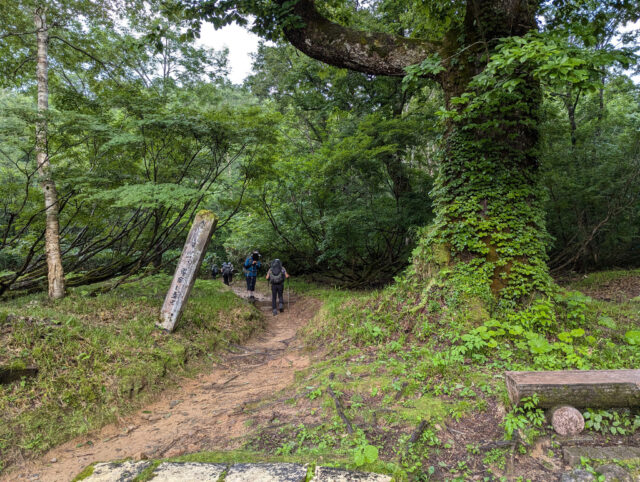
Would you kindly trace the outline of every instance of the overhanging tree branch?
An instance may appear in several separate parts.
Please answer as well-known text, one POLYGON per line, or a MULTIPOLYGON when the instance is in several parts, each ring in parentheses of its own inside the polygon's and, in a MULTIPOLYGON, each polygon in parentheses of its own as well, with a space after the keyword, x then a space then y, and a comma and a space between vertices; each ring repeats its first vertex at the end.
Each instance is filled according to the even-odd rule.
MULTIPOLYGON (((317 11, 313 0, 299 0, 292 8, 291 14, 301 20, 284 27, 285 36, 297 48, 311 57, 334 66, 345 68, 369 74, 402 77, 406 75, 405 67, 416 64, 438 51, 439 47, 436 43, 383 33, 367 32, 342 26, 328 20, 317 11)), ((286 0, 277 0, 281 6, 286 0)))

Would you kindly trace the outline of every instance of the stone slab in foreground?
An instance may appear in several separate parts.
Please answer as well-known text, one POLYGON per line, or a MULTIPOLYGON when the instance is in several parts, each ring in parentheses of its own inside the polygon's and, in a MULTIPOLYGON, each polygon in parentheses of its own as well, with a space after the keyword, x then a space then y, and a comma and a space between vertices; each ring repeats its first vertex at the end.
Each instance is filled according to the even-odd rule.
POLYGON ((205 210, 197 213, 187 238, 170 287, 161 310, 161 327, 169 332, 173 330, 181 315, 198 274, 213 231, 217 223, 217 219, 214 214, 205 210))
POLYGON ((225 482, 304 482, 307 472, 307 466, 303 465, 288 463, 263 463, 261 464, 235 464, 229 470, 225 478, 225 482))
POLYGON ((582 457, 598 460, 604 460, 609 461, 616 460, 622 462, 635 464, 640 462, 640 447, 624 446, 598 447, 576 446, 574 447, 564 447, 563 452, 565 463, 572 466, 580 464, 582 457))
POLYGON ((121 463, 116 463, 112 462, 108 463, 100 463, 95 465, 92 474, 83 480, 89 482, 127 482, 132 480, 146 468, 150 465, 150 462, 140 461, 142 462, 134 462, 128 461, 121 463))
POLYGON ((192 482, 217 481, 227 468, 226 464, 198 463, 161 463, 154 471, 153 482, 172 482, 187 481, 192 482))
POLYGON ((564 371, 525 372, 505 372, 505 378, 510 399, 513 404, 518 405, 523 398, 537 394, 539 401, 538 406, 542 408, 551 408, 558 405, 567 405, 584 408, 603 408, 640 406, 640 370, 566 370, 564 371))
POLYGON ((371 473, 354 472, 341 469, 326 467, 316 467, 314 479, 313 477, 312 482, 391 482, 391 476, 386 475, 371 473))

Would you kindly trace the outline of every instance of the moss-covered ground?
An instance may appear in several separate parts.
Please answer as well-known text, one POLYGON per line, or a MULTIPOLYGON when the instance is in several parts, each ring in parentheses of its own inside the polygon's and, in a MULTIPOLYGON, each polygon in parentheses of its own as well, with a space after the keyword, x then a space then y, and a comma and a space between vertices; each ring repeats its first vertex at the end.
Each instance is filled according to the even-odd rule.
POLYGON ((169 336, 154 326, 171 279, 168 275, 156 275, 134 283, 124 284, 112 291, 94 296, 86 289, 71 289, 65 299, 51 303, 43 293, 0 302, 0 365, 13 367, 36 366, 40 370, 35 378, 27 378, 0 386, 0 470, 15 461, 34 456, 73 437, 108 423, 148 402, 179 377, 210 367, 217 350, 231 343, 240 343, 263 324, 259 311, 244 303, 230 291, 223 288, 220 282, 197 280, 177 331, 169 336))

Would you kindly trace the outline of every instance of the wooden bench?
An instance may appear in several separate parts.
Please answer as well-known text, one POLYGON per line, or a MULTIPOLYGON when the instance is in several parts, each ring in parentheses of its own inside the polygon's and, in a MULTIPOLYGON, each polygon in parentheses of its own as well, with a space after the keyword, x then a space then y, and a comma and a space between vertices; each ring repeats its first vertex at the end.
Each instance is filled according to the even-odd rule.
POLYGON ((640 370, 634 369, 625 370, 575 370, 531 372, 504 372, 510 401, 515 405, 519 405, 524 398, 537 394, 539 401, 538 406, 542 408, 550 408, 560 405, 567 405, 583 408, 607 408, 640 406, 640 370))

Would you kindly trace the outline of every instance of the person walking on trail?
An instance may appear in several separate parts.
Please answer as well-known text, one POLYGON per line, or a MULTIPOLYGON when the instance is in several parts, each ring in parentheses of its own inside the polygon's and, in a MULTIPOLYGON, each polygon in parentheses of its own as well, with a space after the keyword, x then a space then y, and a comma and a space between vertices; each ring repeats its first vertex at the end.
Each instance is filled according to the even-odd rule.
POLYGON ((265 279, 270 280, 272 293, 272 308, 274 316, 278 314, 278 310, 276 307, 278 297, 279 299, 279 303, 278 307, 280 312, 284 311, 284 285, 285 281, 289 276, 279 259, 275 259, 271 264, 265 279))
POLYGON ((254 294, 257 276, 258 269, 261 267, 260 256, 259 252, 256 250, 247 258, 244 264, 245 272, 246 276, 247 290, 249 294, 249 300, 255 300, 254 294))
POLYGON ((217 277, 219 270, 217 264, 213 264, 211 268, 211 271, 212 277, 214 280, 218 278, 217 277))
POLYGON ((222 264, 222 270, 223 281, 225 285, 230 285, 232 278, 233 267, 231 263, 230 262, 226 262, 222 264))

